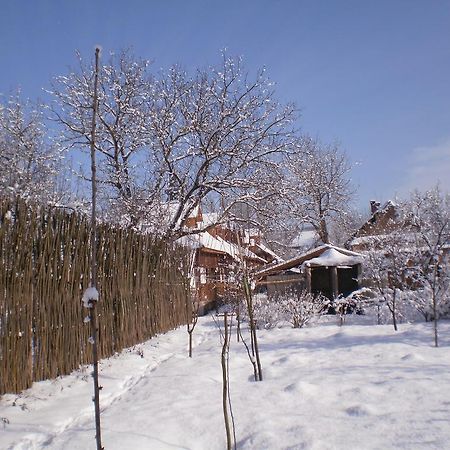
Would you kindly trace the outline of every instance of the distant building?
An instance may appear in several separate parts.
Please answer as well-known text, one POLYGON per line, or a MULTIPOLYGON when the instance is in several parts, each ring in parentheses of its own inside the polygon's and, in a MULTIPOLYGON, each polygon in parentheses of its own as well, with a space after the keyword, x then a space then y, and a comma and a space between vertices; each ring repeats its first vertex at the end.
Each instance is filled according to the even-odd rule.
POLYGON ((354 234, 347 244, 352 251, 362 252, 374 249, 374 246, 381 246, 384 237, 395 231, 403 229, 407 233, 408 226, 403 214, 398 204, 389 199, 382 207, 378 201, 370 201, 371 211, 371 216, 354 234))

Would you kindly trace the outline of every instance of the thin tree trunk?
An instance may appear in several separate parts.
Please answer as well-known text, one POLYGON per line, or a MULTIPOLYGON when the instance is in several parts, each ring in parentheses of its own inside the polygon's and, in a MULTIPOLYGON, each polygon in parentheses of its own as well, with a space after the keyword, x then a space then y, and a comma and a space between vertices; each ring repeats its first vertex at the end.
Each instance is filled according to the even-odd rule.
POLYGON ((221 358, 222 374, 223 384, 222 401, 224 420, 226 433, 227 445, 227 450, 232 450, 232 437, 230 424, 230 420, 228 410, 228 379, 227 354, 229 350, 230 339, 229 335, 228 324, 228 317, 226 312, 224 315, 224 339, 222 349, 221 358))
MULTIPOLYGON (((96 197, 97 193, 96 176, 95 141, 96 120, 98 104, 98 83, 99 61, 99 50, 98 46, 95 51, 94 97, 93 100, 93 109, 90 146, 91 162, 92 203, 91 222, 91 287, 97 288, 97 261, 96 257, 97 249, 96 216, 96 197)), ((102 450, 101 435, 100 406, 99 396, 98 365, 98 357, 97 340, 98 336, 96 311, 95 310, 96 301, 91 301, 91 307, 89 311, 91 330, 91 334, 93 349, 93 370, 94 392, 95 416, 96 436, 97 450, 102 450)))
POLYGON ((188 330, 189 336, 189 357, 192 358, 192 336, 193 328, 192 330, 188 330))
POLYGON ((392 314, 394 330, 397 331, 398 331, 397 322, 396 313, 395 304, 393 305, 392 314))
POLYGON ((397 325, 396 310, 396 291, 394 287, 394 289, 392 301, 392 305, 390 309, 391 311, 394 329, 396 332, 398 329, 397 325))
POLYGON ((196 302, 192 304, 190 314, 189 312, 188 303, 186 303, 187 317, 187 330, 189 337, 189 357, 192 358, 193 342, 193 332, 198 321, 199 311, 199 306, 198 302, 196 302), (190 315, 190 321, 188 318, 190 315))
POLYGON ((252 297, 248 280, 245 274, 243 281, 244 287, 244 291, 246 299, 249 317, 252 349, 253 356, 256 358, 256 364, 258 369, 258 373, 255 377, 255 381, 263 381, 262 371, 257 340, 256 325, 256 321, 253 315, 253 306, 252 297))
POLYGON ((435 347, 438 347, 438 327, 437 323, 438 319, 437 314, 437 306, 436 295, 433 288, 432 299, 433 308, 434 322, 433 326, 434 328, 434 341, 435 347))
POLYGON ((328 244, 330 243, 328 230, 326 222, 326 220, 322 218, 320 221, 319 226, 319 230, 320 238, 322 239, 323 243, 328 244))
POLYGON ((236 336, 237 342, 240 342, 240 303, 238 300, 237 304, 236 315, 237 323, 236 332, 236 336))

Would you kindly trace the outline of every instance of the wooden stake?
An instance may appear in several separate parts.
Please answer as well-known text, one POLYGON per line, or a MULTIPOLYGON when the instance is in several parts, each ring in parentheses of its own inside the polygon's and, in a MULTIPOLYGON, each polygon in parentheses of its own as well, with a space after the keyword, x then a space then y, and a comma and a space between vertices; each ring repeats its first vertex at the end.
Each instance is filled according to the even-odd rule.
MULTIPOLYGON (((100 49, 96 46, 95 53, 94 92, 90 147, 91 163, 92 206, 91 219, 91 287, 97 288, 97 258, 96 260, 97 248, 96 217, 96 196, 97 192, 96 177, 95 139, 96 121, 98 102, 98 83, 99 61, 99 55, 100 49)), ((98 333, 95 306, 97 301, 90 301, 90 306, 89 313, 91 328, 91 340, 93 347, 93 371, 94 393, 95 416, 96 436, 97 450, 103 450, 101 442, 101 432, 100 409, 99 393, 100 389, 98 379, 98 354, 97 345, 98 333)))

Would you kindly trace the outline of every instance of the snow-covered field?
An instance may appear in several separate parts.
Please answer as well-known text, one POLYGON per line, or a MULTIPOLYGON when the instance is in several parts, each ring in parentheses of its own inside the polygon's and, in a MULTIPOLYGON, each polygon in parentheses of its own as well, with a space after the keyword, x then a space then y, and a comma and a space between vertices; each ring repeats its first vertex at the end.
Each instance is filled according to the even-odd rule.
MULTIPOLYGON (((232 405, 239 449, 450 449, 450 322, 441 322, 441 348, 433 348, 431 324, 402 324, 396 333, 389 325, 346 324, 340 327, 323 319, 321 323, 306 329, 281 328, 259 332, 264 381, 256 383, 252 379, 252 369, 243 346, 233 338, 230 359, 232 405)), ((102 438, 106 450, 149 449, 225 449, 225 437, 221 405, 220 338, 211 316, 200 319, 194 334, 194 358, 188 359, 186 350, 187 336, 184 327, 161 336, 101 363, 102 438)), ((38 383, 21 395, 5 395, 0 400, 0 449, 95 449, 91 377, 86 369, 64 378, 38 383)))

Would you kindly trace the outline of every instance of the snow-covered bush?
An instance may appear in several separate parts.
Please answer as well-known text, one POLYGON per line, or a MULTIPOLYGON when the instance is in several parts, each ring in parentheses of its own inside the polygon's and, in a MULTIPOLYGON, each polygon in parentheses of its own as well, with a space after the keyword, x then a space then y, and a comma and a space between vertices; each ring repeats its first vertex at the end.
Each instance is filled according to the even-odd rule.
POLYGON ((269 329, 273 328, 282 320, 280 307, 279 303, 273 300, 269 299, 266 294, 258 294, 253 297, 253 313, 256 324, 258 328, 262 328, 269 329))
MULTIPOLYGON (((328 312, 330 305, 330 300, 322 295, 313 294, 305 291, 291 290, 279 294, 273 298, 269 298, 266 294, 258 294, 254 296, 253 301, 254 318, 258 328, 270 329, 275 327, 281 322, 285 322, 289 323, 295 328, 300 328, 304 326, 316 317, 328 312)), ((243 319, 247 320, 248 316, 243 319)))
MULTIPOLYGON (((392 313, 389 306, 392 305, 394 294, 393 290, 386 289, 383 295, 378 294, 361 302, 361 306, 363 309, 365 314, 376 316, 378 324, 384 324, 393 323, 392 317, 392 313)), ((406 289, 396 289, 395 295, 396 313, 396 323, 414 322, 420 319, 416 308, 413 304, 413 298, 416 293, 412 290, 406 289)))
MULTIPOLYGON (((421 289, 410 292, 409 300, 411 304, 423 317, 427 322, 435 319, 435 316, 433 304, 433 293, 429 286, 425 286, 421 289)), ((441 296, 436 304, 436 315, 438 320, 443 317, 446 317, 450 315, 450 296, 441 296)))
POLYGON ((329 305, 329 300, 325 297, 321 295, 317 295, 304 291, 293 291, 281 296, 278 300, 279 307, 281 314, 285 320, 292 324, 293 328, 301 328, 317 316, 327 312, 329 305))

